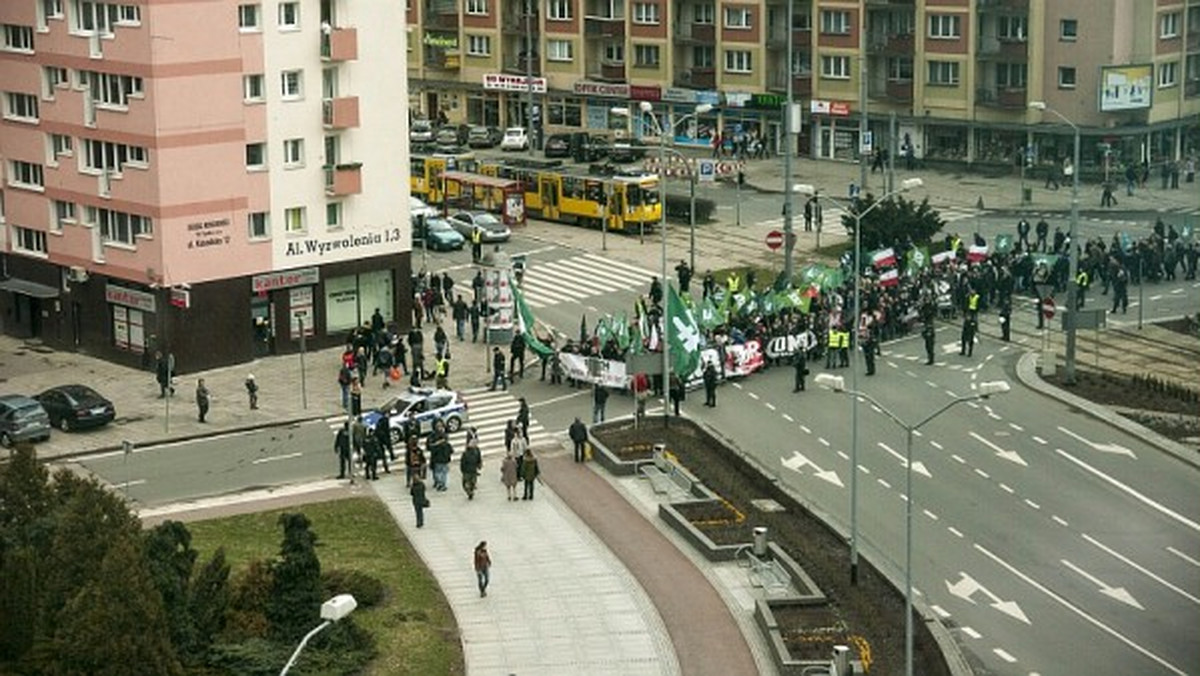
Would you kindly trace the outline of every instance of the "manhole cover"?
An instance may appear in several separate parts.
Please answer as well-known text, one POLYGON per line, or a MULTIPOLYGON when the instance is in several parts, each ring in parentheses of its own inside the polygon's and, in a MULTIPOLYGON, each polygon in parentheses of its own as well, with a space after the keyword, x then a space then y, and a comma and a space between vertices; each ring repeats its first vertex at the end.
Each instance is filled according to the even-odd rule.
POLYGON ((778 512, 783 512, 787 510, 773 499, 755 499, 750 502, 755 508, 761 512, 771 513, 778 512))

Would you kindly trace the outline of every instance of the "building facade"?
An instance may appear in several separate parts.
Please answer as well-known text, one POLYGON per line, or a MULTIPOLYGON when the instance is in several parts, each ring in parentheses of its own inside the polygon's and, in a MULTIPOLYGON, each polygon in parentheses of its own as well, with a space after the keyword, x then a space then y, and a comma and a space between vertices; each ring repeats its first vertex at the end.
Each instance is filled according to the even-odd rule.
POLYGON ((677 143, 709 144, 714 134, 755 133, 773 150, 781 149, 781 116, 789 76, 804 119, 798 139, 798 152, 817 158, 855 159, 860 149, 859 119, 865 105, 873 138, 900 147, 907 139, 917 157, 929 162, 1010 165, 1023 156, 1033 162, 1056 161, 1070 154, 1071 129, 1051 114, 1028 109, 1029 102, 1042 101, 1080 126, 1084 139, 1083 168, 1094 171, 1121 162, 1178 160, 1200 147, 1200 0, 796 0, 790 3, 777 0, 408 0, 408 70, 413 114, 434 117, 441 111, 452 121, 502 126, 532 123, 546 132, 584 130, 608 134, 639 133, 653 126, 612 113, 612 108, 650 100, 665 129, 704 102, 718 109, 672 129, 677 143))
POLYGON ((132 364, 148 364, 157 350, 174 354, 180 372, 245 361, 262 354, 300 350, 302 332, 310 348, 339 343, 378 308, 388 318, 406 318, 411 296, 409 208, 401 179, 407 172, 406 87, 402 43, 396 34, 405 17, 398 3, 341 0, 180 2, 172 0, 11 0, 0 4, 0 59, 3 267, 0 276, 0 320, 6 333, 39 338, 54 346, 85 351, 132 364))

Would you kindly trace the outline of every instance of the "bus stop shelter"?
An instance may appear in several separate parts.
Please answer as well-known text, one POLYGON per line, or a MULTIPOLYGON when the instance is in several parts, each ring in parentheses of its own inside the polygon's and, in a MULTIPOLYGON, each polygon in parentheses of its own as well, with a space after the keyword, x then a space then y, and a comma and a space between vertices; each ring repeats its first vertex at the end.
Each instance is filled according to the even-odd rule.
MULTIPOLYGON (((460 187, 457 198, 447 199, 447 207, 451 206, 464 209, 481 209, 500 214, 504 223, 509 226, 524 225, 525 219, 524 191, 520 181, 461 171, 445 171, 442 178, 448 183, 457 183, 460 187)), ((448 190, 447 194, 454 192, 448 190)))

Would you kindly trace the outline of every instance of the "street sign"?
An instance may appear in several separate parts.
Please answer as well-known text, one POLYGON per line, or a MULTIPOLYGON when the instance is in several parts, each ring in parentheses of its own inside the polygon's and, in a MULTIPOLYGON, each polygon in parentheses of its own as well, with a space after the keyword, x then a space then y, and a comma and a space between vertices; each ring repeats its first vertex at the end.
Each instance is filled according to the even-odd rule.
MULTIPOLYGON (((1107 313, 1105 309, 1101 308, 1078 309, 1075 314, 1074 327, 1077 329, 1090 329, 1097 330, 1102 328, 1106 328, 1106 321, 1107 313)), ((1064 315, 1063 325, 1064 331, 1067 327, 1066 318, 1064 315)))
POLYGON ((698 181, 709 183, 714 182, 716 173, 716 162, 710 159, 700 159, 697 166, 698 170, 698 181))
POLYGON ((1056 305, 1053 298, 1045 298, 1042 302, 1042 313, 1044 318, 1048 320, 1054 318, 1056 311, 1056 305))
POLYGON ((777 230, 771 230, 766 236, 765 240, 767 247, 773 251, 778 249, 783 245, 784 239, 783 233, 777 230))
POLYGON ((860 148, 862 155, 870 155, 873 151, 873 132, 869 131, 865 131, 862 135, 862 140, 860 148))

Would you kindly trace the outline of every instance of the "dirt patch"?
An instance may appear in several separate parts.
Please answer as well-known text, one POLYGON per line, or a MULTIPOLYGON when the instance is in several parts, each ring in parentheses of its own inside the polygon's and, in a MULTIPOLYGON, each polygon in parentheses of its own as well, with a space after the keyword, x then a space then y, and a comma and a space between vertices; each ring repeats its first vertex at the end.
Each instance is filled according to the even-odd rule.
MULTIPOLYGON (((849 550, 846 542, 765 476, 690 421, 674 420, 669 428, 620 426, 593 430, 598 439, 619 456, 622 448, 665 442, 680 464, 724 500, 724 504, 676 505, 682 515, 698 527, 717 544, 750 543, 754 526, 768 527, 769 538, 798 562, 832 602, 817 612, 810 609, 787 609, 775 614, 791 655, 827 659, 834 644, 850 645, 852 657, 869 662, 872 676, 886 676, 904 673, 904 598, 872 567, 860 559, 858 586, 849 585, 849 550), (784 508, 780 511, 762 511, 754 506, 756 499, 774 501, 784 508)), ((948 669, 924 623, 917 622, 915 672, 928 676, 948 676, 948 669)))

